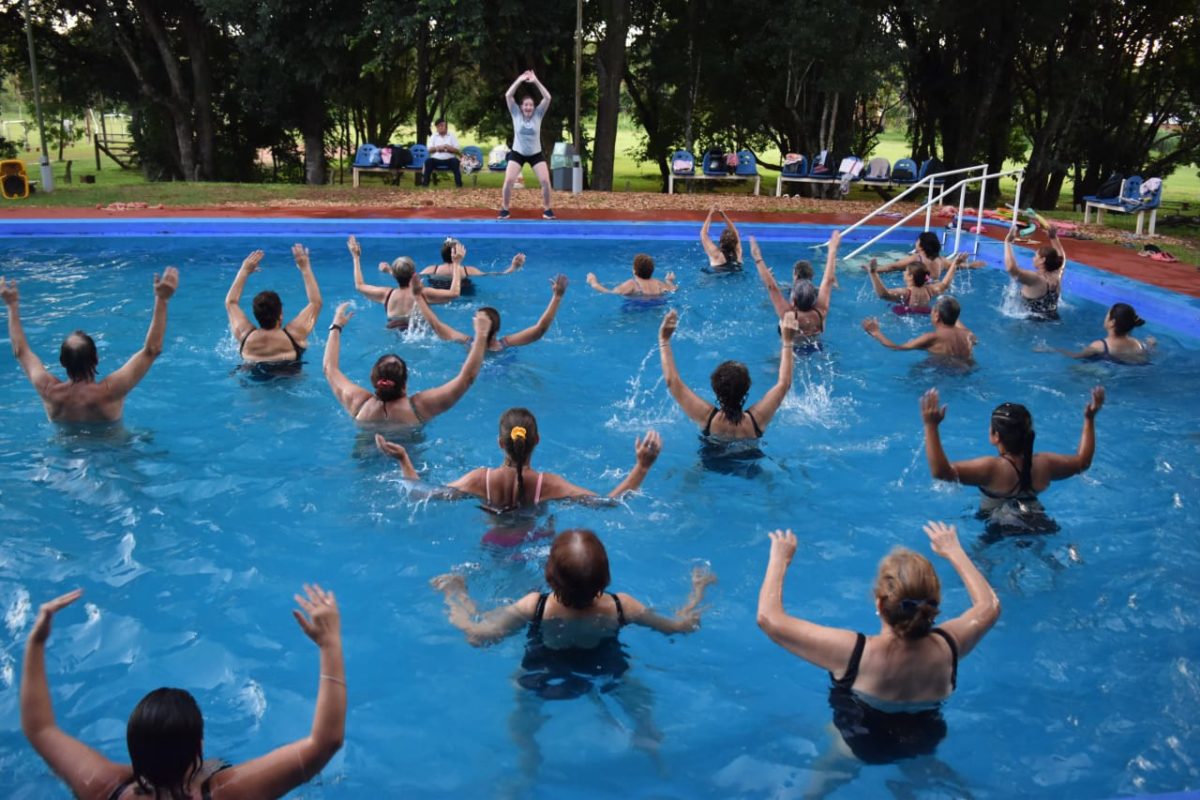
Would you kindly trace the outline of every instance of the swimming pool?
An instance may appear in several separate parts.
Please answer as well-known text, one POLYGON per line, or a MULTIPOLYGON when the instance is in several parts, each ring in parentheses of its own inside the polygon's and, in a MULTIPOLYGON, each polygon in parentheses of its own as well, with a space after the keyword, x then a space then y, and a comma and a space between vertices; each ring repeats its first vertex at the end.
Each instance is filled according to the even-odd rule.
MULTIPOLYGON (((150 314, 150 273, 178 264, 182 285, 171 305, 165 353, 127 403, 124 429, 105 437, 83 436, 51 426, 13 359, 0 370, 0 518, 0 592, 8 635, 0 654, 0 792, 16 798, 67 796, 19 734, 17 679, 25 635, 38 602, 82 584, 86 603, 59 616, 47 658, 60 725, 115 759, 124 759, 124 721, 138 697, 162 683, 191 689, 205 711, 207 754, 240 762, 309 730, 317 654, 289 617, 292 592, 311 579, 337 591, 342 611, 350 701, 345 749, 298 797, 493 796, 515 779, 519 755, 510 735, 522 636, 476 651, 449 624, 428 579, 456 567, 486 607, 539 587, 544 543, 504 552, 480 544, 489 520, 474 504, 409 500, 395 471, 337 405, 320 374, 320 353, 334 305, 355 296, 344 235, 358 234, 367 267, 405 252, 432 264, 443 233, 467 234, 468 263, 499 270, 518 247, 529 255, 522 274, 478 280, 478 294, 441 315, 466 330, 475 304, 497 306, 506 332, 534 323, 549 297, 548 277, 562 270, 573 280, 556 323, 541 343, 489 361, 464 401, 428 426, 411 449, 422 473, 439 482, 497 460, 495 421, 507 406, 526 405, 538 415, 541 441, 533 464, 604 492, 633 464, 633 438, 651 426, 663 433, 664 451, 639 494, 617 508, 552 507, 555 528, 592 527, 608 545, 616 589, 668 610, 684 600, 690 566, 706 562, 719 576, 699 633, 670 639, 641 629, 623 633, 641 692, 634 704, 663 730, 662 771, 630 742, 634 719, 612 698, 547 704, 538 737, 543 761, 532 796, 799 797, 819 775, 852 774, 846 763, 829 765, 827 677, 768 642, 753 620, 771 529, 791 526, 802 539, 784 595, 787 610, 821 623, 875 632, 869 594, 877 562, 896 543, 928 552, 920 526, 927 518, 951 520, 1005 604, 999 625, 960 667, 960 688, 945 708, 950 731, 935 761, 863 768, 833 796, 1107 797, 1196 787, 1200 643, 1196 580, 1200 438, 1193 403, 1200 386, 1200 344, 1185 324, 1196 305, 1141 287, 1135 305, 1162 349, 1153 367, 1123 368, 1032 352, 1038 342, 1069 348, 1097 337, 1104 310, 1081 295, 1125 284, 1070 267, 1062 322, 1037 325, 1008 314, 1003 273, 980 269, 955 280, 965 322, 980 335, 976 369, 967 374, 943 373, 916 355, 885 351, 858 329, 863 316, 878 315, 893 340, 925 328, 926 319, 893 317, 857 269, 842 268, 822 354, 798 359, 793 390, 767 434, 757 475, 703 469, 697 435, 662 386, 655 336, 664 308, 632 309, 587 289, 583 274, 625 278, 634 253, 647 251, 681 279, 676 357, 684 380, 707 398, 707 374, 724 358, 745 360, 753 376, 752 401, 771 383, 779 350, 773 315, 755 275, 705 276, 694 226, 612 226, 570 231, 559 227, 340 221, 313 224, 228 222, 181 231, 166 222, 108 237, 62 227, 69 236, 17 235, 0 243, 5 275, 20 281, 25 328, 35 352, 51 363, 62 335, 79 326, 96 335, 104 374, 140 346, 150 314), (1062 532, 1044 539, 981 544, 975 492, 930 481, 916 399, 935 384, 950 408, 941 432, 951 459, 985 454, 988 413, 1001 400, 1025 402, 1033 411, 1040 449, 1073 450, 1088 389, 1098 382, 1109 387, 1092 470, 1043 495, 1062 532), (244 295, 274 287, 294 314, 304 297, 287 245, 307 242, 326 302, 303 378, 258 385, 233 372, 237 347, 229 338, 221 300, 242 257, 258 246, 269 254, 244 295), (1179 312, 1175 328, 1161 326, 1148 308, 1179 312)), ((396 350, 408 360, 414 389, 441 383, 457 371, 464 351, 422 332, 401 337, 383 328, 383 309, 361 301, 342 341, 342 370, 361 385, 377 355, 396 350)), ((795 257, 819 261, 823 230, 760 226, 765 257, 782 281, 795 257)), ((967 595, 940 560, 946 614, 963 609, 967 595)), ((910 232, 880 252, 908 250, 910 232)))

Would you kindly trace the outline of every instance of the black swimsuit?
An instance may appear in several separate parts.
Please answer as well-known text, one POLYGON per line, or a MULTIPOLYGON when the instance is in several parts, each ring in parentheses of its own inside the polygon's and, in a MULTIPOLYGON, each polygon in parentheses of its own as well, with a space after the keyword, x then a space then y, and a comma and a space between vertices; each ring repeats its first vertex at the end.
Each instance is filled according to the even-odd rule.
MULTIPOLYGON (((200 786, 201 800, 212 800, 211 787, 212 778, 218 773, 233 766, 227 763, 221 762, 203 781, 200 786)), ((131 786, 136 786, 136 778, 132 778, 122 783, 109 795, 108 800, 118 800, 125 791, 131 786)), ((147 796, 136 788, 133 796, 147 796)))
MULTIPOLYGON (((388 316, 387 319, 386 327, 390 329, 407 330, 410 324, 410 316, 409 314, 394 316, 388 316)), ((397 289, 390 289, 384 299, 383 304, 386 312, 391 297, 397 289)))
MULTIPOLYGON (((860 760, 870 764, 890 763, 900 759, 932 754, 947 732, 947 726, 937 705, 914 711, 884 711, 870 704, 852 690, 866 643, 866 636, 858 632, 856 643, 845 673, 841 680, 830 675, 832 683, 828 699, 833 712, 833 721, 847 745, 860 760)), ((953 637, 938 627, 929 632, 943 638, 949 646, 952 658, 951 689, 956 689, 958 649, 953 637)))
MULTIPOLYGON (((711 436, 711 426, 714 419, 721 409, 714 407, 711 412, 708 418, 705 426, 701 434, 706 437, 711 436)), ((755 438, 761 438, 763 434, 757 422, 753 416, 752 412, 748 411, 743 412, 751 420, 755 435, 755 438)))
POLYGON ((1023 298, 1027 308, 1031 315, 1041 319, 1050 320, 1055 320, 1059 318, 1057 307, 1059 299, 1059 290, 1047 287, 1046 293, 1037 298, 1023 298))
MULTIPOLYGON (((247 362, 242 366, 252 377, 258 380, 269 380, 275 378, 299 375, 305 348, 300 346, 285 327, 281 329, 293 347, 296 358, 272 361, 247 362)), ((239 345, 239 355, 243 354, 244 347, 249 337, 260 329, 254 328, 244 336, 239 345)))
MULTIPOLYGON (((593 678, 609 678, 599 690, 604 693, 617 687, 617 680, 629 667, 627 659, 616 634, 589 648, 576 647, 552 648, 545 645, 541 629, 548 593, 542 593, 539 597, 534 616, 529 626, 526 650, 521 665, 524 672, 517 680, 520 685, 547 700, 571 699, 582 696, 593 690, 593 678)), ((618 627, 624 627, 626 621, 621 602, 616 594, 608 593, 616 605, 618 627)))
MULTIPOLYGON (((433 272, 427 276, 427 285, 432 288, 449 290, 452 285, 453 273, 448 277, 440 275, 441 265, 438 265, 433 272)), ((464 274, 460 281, 460 296, 471 296, 475 294, 475 286, 472 280, 464 274)))
POLYGON ((1009 456, 1002 458, 1016 471, 1016 482, 1007 493, 998 493, 979 487, 982 495, 978 517, 987 520, 987 533, 994 537, 999 536, 1057 532, 1059 525, 1047 515, 1035 490, 1022 487, 1021 471, 1009 456))

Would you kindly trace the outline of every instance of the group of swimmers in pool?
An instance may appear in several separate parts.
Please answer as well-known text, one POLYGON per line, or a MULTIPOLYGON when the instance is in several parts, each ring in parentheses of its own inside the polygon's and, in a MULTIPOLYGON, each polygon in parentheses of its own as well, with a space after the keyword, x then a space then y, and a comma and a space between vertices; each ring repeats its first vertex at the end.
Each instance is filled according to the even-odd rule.
MULTIPOLYGON (((946 559, 964 582, 972 604, 963 614, 935 627, 941 604, 940 582, 928 558, 899 546, 881 562, 873 591, 881 628, 876 636, 822 626, 787 614, 782 605, 782 585, 797 544, 792 531, 774 531, 758 604, 758 624, 774 642, 831 673, 830 703, 842 740, 862 762, 875 763, 932 753, 947 728, 937 707, 955 689, 958 660, 970 653, 1000 616, 999 599, 960 545, 954 526, 931 521, 925 528, 933 552, 946 559)), ((347 703, 338 607, 333 593, 307 585, 294 617, 320 650, 319 689, 311 734, 238 767, 203 759, 203 720, 192 696, 181 689, 156 689, 139 702, 128 723, 129 765, 117 764, 56 728, 43 656, 53 616, 81 595, 80 589, 43 604, 29 635, 21 685, 22 728, 37 751, 79 797, 117 798, 160 793, 172 797, 264 797, 281 795, 318 773, 342 744, 347 703)), ((616 638, 622 625, 637 624, 671 635, 697 630, 705 591, 717 578, 705 569, 692 570, 690 596, 674 616, 659 615, 628 594, 611 591, 606 548, 590 530, 567 530, 555 536, 544 570, 549 592, 531 592, 514 603, 481 613, 460 574, 439 575, 431 583, 445 598, 450 620, 475 645, 487 645, 525 629, 528 639, 519 685, 545 700, 561 699, 619 686, 628 664, 616 638)), ((440 263, 421 273, 438 286, 424 286, 409 257, 379 265, 398 282, 394 290, 363 282, 360 245, 350 237, 356 290, 385 307, 388 328, 404 328, 420 313, 440 338, 469 345, 467 357, 457 376, 438 388, 407 394, 407 366, 396 354, 381 356, 371 371, 372 391, 352 383, 338 368, 341 334, 352 315, 342 303, 333 316, 323 370, 337 400, 357 421, 416 426, 451 408, 474 381, 485 353, 541 339, 553 320, 568 284, 565 275, 551 279, 551 301, 534 327, 499 337, 499 314, 490 308, 476 311, 471 336, 439 321, 431 306, 461 297, 466 280, 487 273, 464 265, 466 248, 447 239, 440 263)), ((790 388, 795 352, 817 350, 829 311, 840 236, 834 233, 819 288, 807 262, 797 262, 786 299, 752 237, 749 250, 779 319, 781 345, 778 381, 756 402, 745 407, 751 379, 745 365, 727 360, 712 374, 713 404, 681 382, 670 345, 679 316, 668 310, 659 329, 660 358, 667 391, 707 438, 726 441, 761 438, 790 388)), ((1106 397, 1097 386, 1085 408, 1079 446, 1074 454, 1035 453, 1033 417, 1019 404, 1003 403, 992 413, 989 436, 997 455, 950 462, 938 431, 946 412, 933 388, 920 401, 930 473, 936 478, 980 487, 981 511, 1021 532, 1054 530, 1037 497, 1051 483, 1087 470, 1095 450, 1095 418, 1106 397)), ((81 330, 65 339, 59 356, 70 380, 53 379, 30 349, 21 327, 16 285, 0 278, 14 353, 54 421, 119 420, 123 400, 162 350, 168 303, 178 284, 177 270, 169 268, 154 280, 155 307, 145 345, 126 365, 97 382, 95 345, 81 330)), ((478 498, 498 515, 528 509, 550 500, 587 497, 593 492, 530 465, 539 437, 537 419, 527 409, 513 408, 501 415, 497 443, 504 460, 498 467, 479 467, 448 484, 449 490, 478 498)), ((226 298, 230 329, 247 364, 298 365, 323 304, 306 249, 296 244, 292 253, 303 280, 308 304, 286 325, 278 294, 261 291, 253 301, 254 326, 238 306, 247 280, 259 268, 264 253, 255 250, 241 265, 226 298)), ((909 263, 868 268, 877 293, 910 309, 928 307, 936 331, 908 348, 969 357, 971 334, 957 323, 958 306, 945 294, 962 259, 945 261, 923 235, 909 263), (906 269, 906 289, 899 293, 883 288, 877 272, 906 269)), ((1126 304, 1116 304, 1105 318, 1106 337, 1069 356, 1138 361, 1150 348, 1128 334, 1142 322, 1126 304)), ((1058 242, 1036 256, 1033 277, 1017 277, 1043 309, 1059 296, 1062 253, 1058 242)), ((635 466, 608 494, 612 499, 639 488, 662 448, 659 435, 651 430, 635 441, 635 466)), ((674 275, 657 282, 649 255, 634 259, 634 277, 610 291, 588 276, 597 291, 654 296, 675 290, 674 275)), ((715 246, 707 235, 714 210, 705 222, 703 240, 711 269, 740 269, 743 248, 731 220, 715 246)), ((405 479, 420 478, 404 446, 376 435, 379 451, 398 460, 405 479)), ((659 736, 652 723, 639 718, 639 738, 652 751, 659 736)), ((1011 235, 1006 247, 1006 267, 1023 275, 1011 255, 1011 235)), ((525 259, 518 253, 505 273, 520 269, 525 259)), ((876 325, 864 327, 887 345, 876 325)))

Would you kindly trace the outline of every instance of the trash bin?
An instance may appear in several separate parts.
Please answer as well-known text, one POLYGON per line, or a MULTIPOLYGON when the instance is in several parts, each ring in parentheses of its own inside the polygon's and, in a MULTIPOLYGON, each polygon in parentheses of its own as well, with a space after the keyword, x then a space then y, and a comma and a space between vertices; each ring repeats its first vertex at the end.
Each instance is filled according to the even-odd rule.
POLYGON ((572 191, 572 171, 573 161, 577 160, 572 144, 565 142, 559 142, 554 145, 550 161, 552 186, 555 191, 572 191))
POLYGON ((572 157, 572 194, 580 194, 583 190, 583 171, 580 156, 576 155, 572 157))

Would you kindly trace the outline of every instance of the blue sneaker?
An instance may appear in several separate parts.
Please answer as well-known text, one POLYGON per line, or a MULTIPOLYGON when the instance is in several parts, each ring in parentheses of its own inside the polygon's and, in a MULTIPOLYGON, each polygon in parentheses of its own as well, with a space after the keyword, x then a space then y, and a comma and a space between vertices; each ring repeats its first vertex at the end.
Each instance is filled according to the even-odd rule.
POLYGON ((544 209, 542 217, 546 220, 556 220, 557 218, 552 209, 544 209))
POLYGON ((502 208, 499 212, 497 218, 499 220, 505 220, 510 218, 510 210, 502 208))

